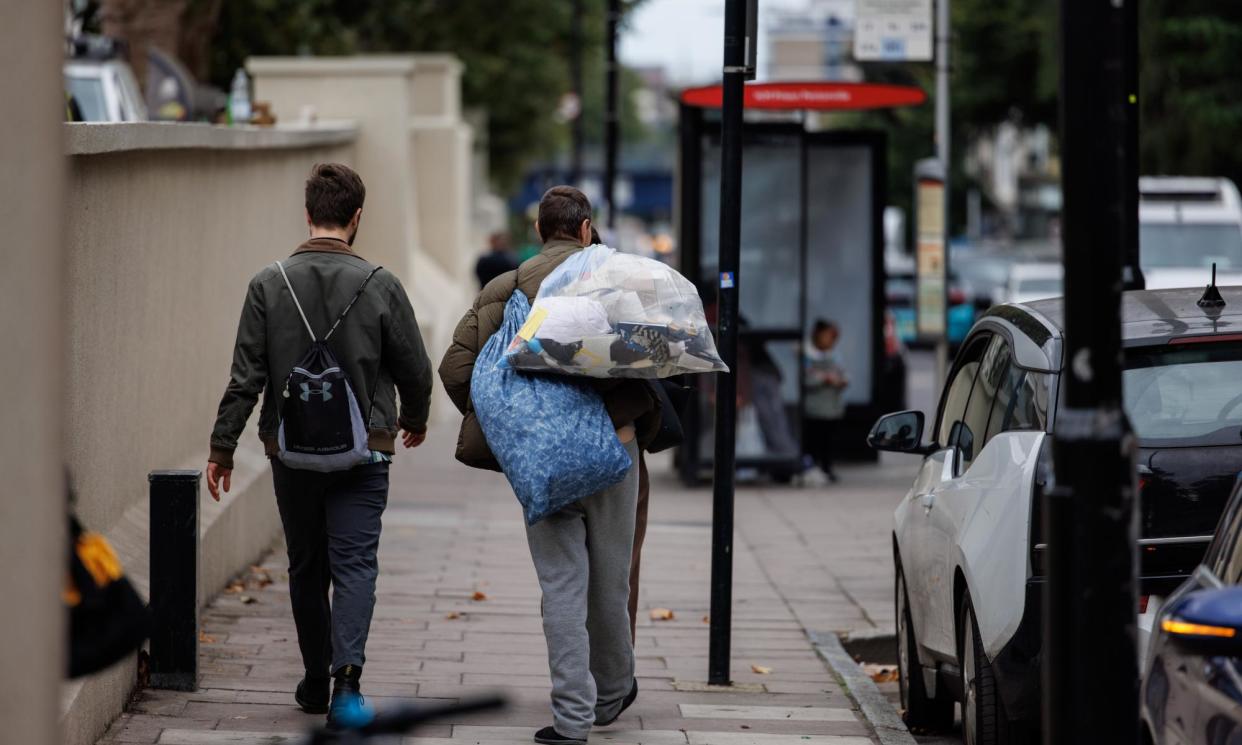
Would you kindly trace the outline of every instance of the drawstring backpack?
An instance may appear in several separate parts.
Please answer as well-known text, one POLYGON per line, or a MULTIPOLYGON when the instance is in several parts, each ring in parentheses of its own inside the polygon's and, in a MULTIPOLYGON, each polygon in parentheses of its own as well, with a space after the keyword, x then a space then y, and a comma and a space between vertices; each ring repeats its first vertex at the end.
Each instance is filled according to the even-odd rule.
POLYGON ((368 430, 347 375, 326 343, 361 295, 380 266, 369 273, 351 300, 322 339, 317 338, 293 289, 282 263, 278 261, 277 265, 312 341, 310 348, 288 376, 282 393, 281 418, 278 434, 278 456, 282 463, 291 468, 324 472, 347 470, 370 460, 368 430))

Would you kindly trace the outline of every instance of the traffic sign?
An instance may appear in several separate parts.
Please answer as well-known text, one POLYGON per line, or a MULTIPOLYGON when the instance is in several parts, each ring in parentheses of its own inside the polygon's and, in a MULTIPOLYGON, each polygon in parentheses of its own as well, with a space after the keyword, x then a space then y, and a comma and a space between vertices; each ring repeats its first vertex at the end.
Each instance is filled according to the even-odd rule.
POLYGON ((854 56, 857 61, 932 61, 933 54, 932 0, 857 0, 854 33, 854 56))

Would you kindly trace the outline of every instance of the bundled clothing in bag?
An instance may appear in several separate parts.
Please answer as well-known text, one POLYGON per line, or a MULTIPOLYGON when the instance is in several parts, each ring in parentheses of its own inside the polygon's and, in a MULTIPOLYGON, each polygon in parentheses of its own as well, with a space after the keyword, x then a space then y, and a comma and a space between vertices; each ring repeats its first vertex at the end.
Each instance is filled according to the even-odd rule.
POLYGON ((525 374, 497 365, 505 345, 527 319, 530 303, 520 290, 515 290, 506 306, 501 327, 481 350, 472 374, 471 398, 480 426, 522 506, 527 524, 532 525, 567 506, 622 481, 634 463, 620 442, 599 394, 573 380, 525 374))
POLYGON ((594 245, 567 259, 543 280, 527 323, 513 338, 504 354, 504 363, 518 369, 605 378, 662 378, 687 373, 728 371, 716 350, 700 298, 694 284, 670 267, 656 260, 618 252, 602 245, 594 245))
MULTIPOLYGON (((539 255, 523 263, 518 269, 500 276, 486 286, 455 329, 452 343, 439 366, 439 375, 450 398, 464 417, 455 454, 459 461, 472 467, 496 471, 501 469, 479 424, 471 397, 471 379, 480 351, 502 325, 505 308, 515 289, 520 289, 527 298, 533 300, 544 279, 566 260, 583 251, 582 246, 570 240, 549 240, 539 255)), ((635 425, 639 446, 645 449, 657 435, 660 427, 660 411, 658 399, 646 381, 634 379, 592 379, 580 381, 599 393, 614 428, 635 425)))

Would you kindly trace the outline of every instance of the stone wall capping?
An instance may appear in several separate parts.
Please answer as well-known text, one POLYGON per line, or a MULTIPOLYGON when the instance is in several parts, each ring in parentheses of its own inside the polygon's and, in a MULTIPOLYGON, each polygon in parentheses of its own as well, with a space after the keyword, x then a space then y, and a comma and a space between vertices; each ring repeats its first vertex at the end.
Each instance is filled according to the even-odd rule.
POLYGON ((359 136, 359 127, 351 120, 318 121, 313 124, 279 124, 273 127, 245 126, 225 126, 200 123, 146 122, 106 123, 85 122, 64 124, 65 154, 73 156, 148 150, 175 150, 196 149, 229 150, 292 149, 350 144, 359 136))

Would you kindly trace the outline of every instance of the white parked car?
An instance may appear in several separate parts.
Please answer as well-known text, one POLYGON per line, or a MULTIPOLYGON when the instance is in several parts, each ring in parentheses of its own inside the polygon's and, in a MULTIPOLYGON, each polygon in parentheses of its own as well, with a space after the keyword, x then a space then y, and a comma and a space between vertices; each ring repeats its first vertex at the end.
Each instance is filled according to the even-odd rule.
POLYGON ((1148 289, 1191 287, 1203 288, 1207 283, 1211 265, 1216 263, 1218 271, 1217 283, 1221 285, 1242 285, 1242 199, 1236 186, 1228 178, 1192 177, 1144 177, 1139 180, 1140 263, 1148 289))
POLYGON ((64 62, 63 70, 66 92, 76 104, 82 121, 93 122, 121 122, 144 121, 148 118, 146 107, 140 89, 128 64, 118 59, 101 60, 76 59, 64 62))
POLYGON ((1016 303, 1024 303, 1061 296, 1063 292, 1063 265, 1058 262, 1041 262, 1039 263, 1019 263, 1010 267, 1005 287, 1005 302, 1016 303))
MULTIPOLYGON (((930 428, 930 443, 924 443, 924 413, 910 410, 880 417, 867 440, 875 449, 918 454, 924 459, 918 476, 894 514, 895 603, 902 706, 909 725, 932 729, 951 727, 956 703, 961 702, 964 739, 968 745, 993 745, 1021 740, 1040 730, 1041 605, 1045 573, 1040 504, 1053 476, 1051 438, 1055 436, 1063 342, 1062 302, 1056 299, 991 308, 972 328, 951 368, 930 428)), ((1242 319, 1242 288, 1223 288, 1226 307, 1210 314, 1195 304, 1203 290, 1134 291, 1123 294, 1125 406, 1138 440, 1141 608, 1155 607, 1200 563, 1242 464, 1242 342, 1234 330, 1242 319)))

